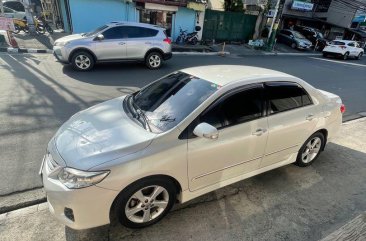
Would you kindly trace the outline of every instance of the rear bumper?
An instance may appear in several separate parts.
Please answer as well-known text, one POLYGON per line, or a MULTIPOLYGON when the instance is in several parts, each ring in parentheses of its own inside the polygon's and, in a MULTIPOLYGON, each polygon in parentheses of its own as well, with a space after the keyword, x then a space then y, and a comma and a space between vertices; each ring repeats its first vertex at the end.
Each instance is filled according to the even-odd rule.
POLYGON ((333 56, 340 57, 344 55, 341 53, 333 52, 323 51, 323 53, 322 51, 323 55, 333 56))
POLYGON ((173 58, 172 57, 172 53, 171 52, 169 53, 164 53, 163 55, 163 59, 166 60, 173 58))

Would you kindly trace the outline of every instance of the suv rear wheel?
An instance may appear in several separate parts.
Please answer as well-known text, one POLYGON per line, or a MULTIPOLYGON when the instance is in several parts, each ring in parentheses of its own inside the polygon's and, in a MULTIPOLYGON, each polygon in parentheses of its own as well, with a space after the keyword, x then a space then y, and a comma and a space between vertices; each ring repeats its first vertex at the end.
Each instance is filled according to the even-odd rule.
POLYGON ((73 55, 71 62, 72 65, 75 70, 82 71, 87 71, 93 68, 94 64, 94 59, 92 55, 85 51, 79 51, 74 54, 73 55))
POLYGON ((145 60, 146 66, 150 69, 157 69, 161 67, 163 61, 162 56, 159 52, 152 52, 147 55, 145 60))

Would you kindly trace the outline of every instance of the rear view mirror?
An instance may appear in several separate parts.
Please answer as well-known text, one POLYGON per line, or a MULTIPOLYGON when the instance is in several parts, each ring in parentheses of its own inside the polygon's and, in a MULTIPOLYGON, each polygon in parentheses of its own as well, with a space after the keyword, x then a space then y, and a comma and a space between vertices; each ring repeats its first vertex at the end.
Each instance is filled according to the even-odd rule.
POLYGON ((212 139, 214 140, 218 138, 219 134, 217 129, 213 126, 207 123, 205 123, 203 122, 196 126, 194 130, 193 131, 194 134, 199 137, 203 137, 208 139, 212 139))
POLYGON ((95 40, 99 40, 100 41, 104 39, 104 35, 102 34, 98 34, 95 39, 95 40))

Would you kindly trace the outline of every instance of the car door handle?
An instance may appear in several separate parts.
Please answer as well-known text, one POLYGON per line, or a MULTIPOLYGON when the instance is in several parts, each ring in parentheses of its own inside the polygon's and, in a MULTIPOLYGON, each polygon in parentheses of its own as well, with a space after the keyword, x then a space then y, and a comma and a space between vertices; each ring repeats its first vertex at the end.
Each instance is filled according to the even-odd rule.
POLYGON ((261 128, 257 129, 254 133, 253 131, 252 135, 260 136, 266 132, 268 130, 266 129, 261 128))
POLYGON ((316 117, 312 114, 310 114, 306 116, 306 120, 310 121, 314 119, 316 117))
POLYGON ((119 45, 124 45, 126 43, 124 42, 120 42, 119 45))

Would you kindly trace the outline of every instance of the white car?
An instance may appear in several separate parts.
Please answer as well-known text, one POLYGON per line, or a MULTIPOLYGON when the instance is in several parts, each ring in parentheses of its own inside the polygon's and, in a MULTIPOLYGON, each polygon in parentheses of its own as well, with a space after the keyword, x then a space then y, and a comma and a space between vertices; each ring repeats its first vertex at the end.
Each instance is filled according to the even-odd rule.
POLYGON ((310 165, 323 150, 326 144, 340 128, 344 106, 338 96, 315 88, 299 78, 280 72, 256 67, 219 65, 189 68, 174 72, 152 83, 135 93, 110 100, 75 114, 60 128, 50 142, 40 170, 50 210, 63 224, 75 229, 86 229, 110 223, 110 217, 116 216, 123 225, 132 228, 141 228, 155 223, 162 219, 175 203, 182 203, 222 187, 276 168, 293 163, 303 167, 310 165))
POLYGON ((4 13, 5 17, 9 18, 13 18, 22 19, 26 16, 25 13, 26 12, 22 12, 16 11, 10 8, 4 6, 3 9, 4 7, 4 13))
POLYGON ((349 57, 353 57, 357 59, 360 59, 364 53, 364 51, 356 41, 344 40, 335 40, 333 41, 332 41, 324 48, 322 53, 324 57, 331 56, 340 57, 344 59, 345 60, 349 57))

